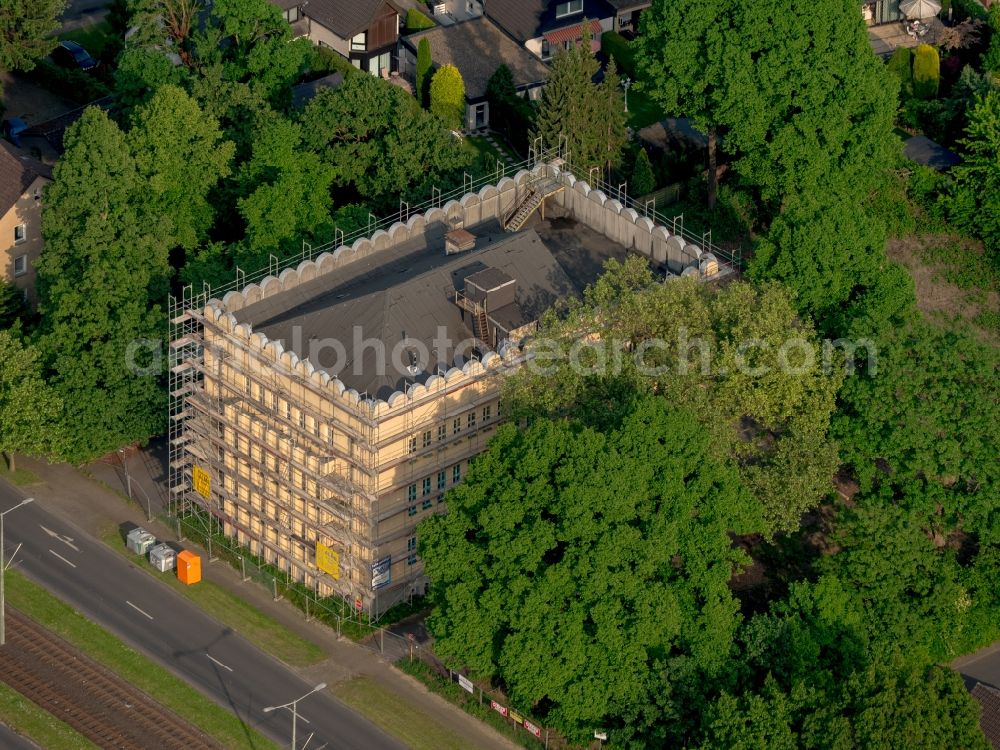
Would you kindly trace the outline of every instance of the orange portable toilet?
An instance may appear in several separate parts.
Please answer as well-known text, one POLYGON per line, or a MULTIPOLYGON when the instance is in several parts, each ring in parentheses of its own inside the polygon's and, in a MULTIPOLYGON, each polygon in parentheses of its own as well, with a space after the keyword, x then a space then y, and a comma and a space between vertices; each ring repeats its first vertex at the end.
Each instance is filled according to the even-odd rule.
POLYGON ((197 583, 201 580, 201 561, 199 556, 188 550, 184 550, 177 555, 176 562, 177 577, 182 582, 189 585, 197 583))

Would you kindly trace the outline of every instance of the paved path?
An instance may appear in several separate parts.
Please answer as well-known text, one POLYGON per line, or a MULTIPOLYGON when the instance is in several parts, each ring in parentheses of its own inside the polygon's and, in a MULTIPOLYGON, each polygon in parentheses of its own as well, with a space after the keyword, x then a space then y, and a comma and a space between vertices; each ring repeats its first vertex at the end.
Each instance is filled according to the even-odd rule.
POLYGON ((20 735, 14 732, 5 725, 0 722, 0 746, 6 750, 39 750, 37 745, 20 735))
MULTIPOLYGON (((361 675, 367 676, 383 688, 395 694, 417 712, 434 720, 460 737, 468 747, 486 750, 513 750, 518 747, 486 725, 426 689, 422 684, 401 672, 374 653, 346 639, 338 639, 334 630, 316 621, 306 622, 302 613, 286 602, 274 602, 269 591, 256 584, 242 582, 238 572, 222 562, 203 566, 204 577, 243 599, 292 631, 320 645, 329 656, 325 662, 300 671, 310 681, 322 680, 333 686, 361 675)), ((156 522, 146 523, 145 494, 149 495, 153 511, 157 513, 163 469, 155 451, 151 453, 132 453, 126 457, 135 495, 143 504, 129 505, 125 496, 125 482, 120 460, 95 463, 86 468, 89 479, 71 466, 51 465, 19 457, 18 465, 45 479, 44 483, 22 490, 32 495, 51 513, 69 521, 86 534, 97 535, 109 525, 129 521, 146 527, 160 538, 175 539, 175 531, 156 522)), ((5 519, 11 522, 15 513, 5 519)))
POLYGON ((960 658, 951 663, 952 668, 961 673, 970 689, 978 681, 1000 690, 1000 641, 971 654, 960 658))

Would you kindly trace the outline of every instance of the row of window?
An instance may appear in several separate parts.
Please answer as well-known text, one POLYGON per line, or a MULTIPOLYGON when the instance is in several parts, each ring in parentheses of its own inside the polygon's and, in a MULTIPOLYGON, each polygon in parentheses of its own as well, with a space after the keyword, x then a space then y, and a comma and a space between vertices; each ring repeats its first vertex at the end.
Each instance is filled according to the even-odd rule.
MULTIPOLYGON (((477 410, 473 409, 464 416, 464 420, 462 416, 456 417, 451 420, 451 436, 457 436, 463 432, 463 420, 466 430, 471 430, 477 428, 477 410)), ((425 430, 419 435, 414 435, 409 438, 408 449, 411 454, 416 453, 419 448, 427 448, 431 446, 435 430, 425 430)), ((436 426, 436 442, 445 442, 448 438, 449 424, 445 422, 436 426)), ((493 404, 482 406, 482 424, 488 423, 493 420, 493 404)), ((499 418, 500 414, 499 403, 496 403, 496 417, 499 418)))
MULTIPOLYGON (((443 502, 444 492, 447 486, 448 475, 450 470, 452 485, 461 482, 461 464, 459 463, 446 470, 438 471, 436 476, 437 502, 443 502)), ((432 495, 432 476, 422 478, 420 482, 421 510, 427 510, 433 506, 432 495)), ((411 503, 408 508, 408 516, 415 516, 417 512, 418 483, 414 482, 408 486, 407 500, 411 503)))

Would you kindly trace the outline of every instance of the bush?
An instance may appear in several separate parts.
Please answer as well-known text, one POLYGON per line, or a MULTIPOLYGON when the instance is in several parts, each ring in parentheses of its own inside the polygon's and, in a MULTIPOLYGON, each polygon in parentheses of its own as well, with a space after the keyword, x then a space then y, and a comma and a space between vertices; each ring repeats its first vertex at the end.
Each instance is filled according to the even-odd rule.
POLYGON ((931 99, 937 96, 940 76, 940 59, 937 51, 933 46, 922 44, 916 48, 913 64, 913 89, 916 96, 923 99, 931 99))
POLYGON ((654 173, 647 153, 645 149, 640 147, 637 152, 632 172, 629 188, 633 198, 646 195, 652 192, 656 186, 654 173))
POLYGON ((37 65, 29 75, 39 85, 53 93, 75 103, 86 104, 108 95, 110 90, 104 83, 85 72, 77 70, 63 68, 46 59, 38 60, 37 65))
POLYGON ((430 84, 430 111, 437 116, 451 129, 460 130, 464 129, 466 107, 464 82, 458 69, 452 65, 444 65, 434 74, 430 84))
POLYGON ((316 45, 313 50, 309 65, 311 77, 318 78, 334 72, 339 72, 345 77, 356 74, 360 72, 348 60, 334 50, 316 45))
POLYGON ((604 32, 601 37, 601 52, 609 59, 614 59, 620 72, 635 79, 635 63, 634 52, 626 38, 615 32, 604 32))
POLYGON ((407 33, 411 33, 436 27, 435 22, 425 14, 414 8, 410 8, 407 13, 405 27, 407 33))
POLYGON ((912 64, 913 56, 910 48, 899 47, 895 50, 888 62, 887 66, 888 70, 898 76, 901 82, 903 92, 907 91, 912 81, 912 64))

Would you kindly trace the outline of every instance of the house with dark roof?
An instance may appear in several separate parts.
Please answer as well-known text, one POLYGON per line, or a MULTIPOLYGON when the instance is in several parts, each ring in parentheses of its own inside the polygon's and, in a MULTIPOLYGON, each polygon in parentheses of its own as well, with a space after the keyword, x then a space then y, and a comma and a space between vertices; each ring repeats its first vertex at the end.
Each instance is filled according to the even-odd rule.
POLYGON ((387 76, 398 69, 397 47, 402 9, 394 0, 271 0, 281 9, 297 36, 308 38, 316 44, 333 49, 349 60, 356 67, 375 75, 387 76))
POLYGON ((421 39, 428 39, 434 69, 446 65, 453 65, 460 71, 465 85, 466 103, 466 130, 474 130, 488 126, 490 122, 489 106, 485 96, 489 80, 501 65, 506 64, 512 72, 515 86, 519 94, 536 100, 548 77, 549 69, 545 64, 504 33, 489 18, 479 17, 449 26, 441 26, 404 37, 401 46, 401 67, 403 74, 411 79, 415 77, 416 51, 421 39))
POLYGON ((51 168, 21 153, 8 143, 0 141, 0 280, 13 284, 23 292, 27 301, 31 304, 35 303, 34 289, 36 276, 35 265, 42 249, 41 222, 41 201, 43 188, 52 178, 51 168))
POLYGON ((548 61, 559 47, 568 48, 580 42, 584 29, 584 20, 591 31, 593 51, 599 50, 601 33, 614 30, 617 11, 608 0, 571 0, 564 2, 553 0, 487 0, 483 11, 494 23, 538 58, 548 61))

